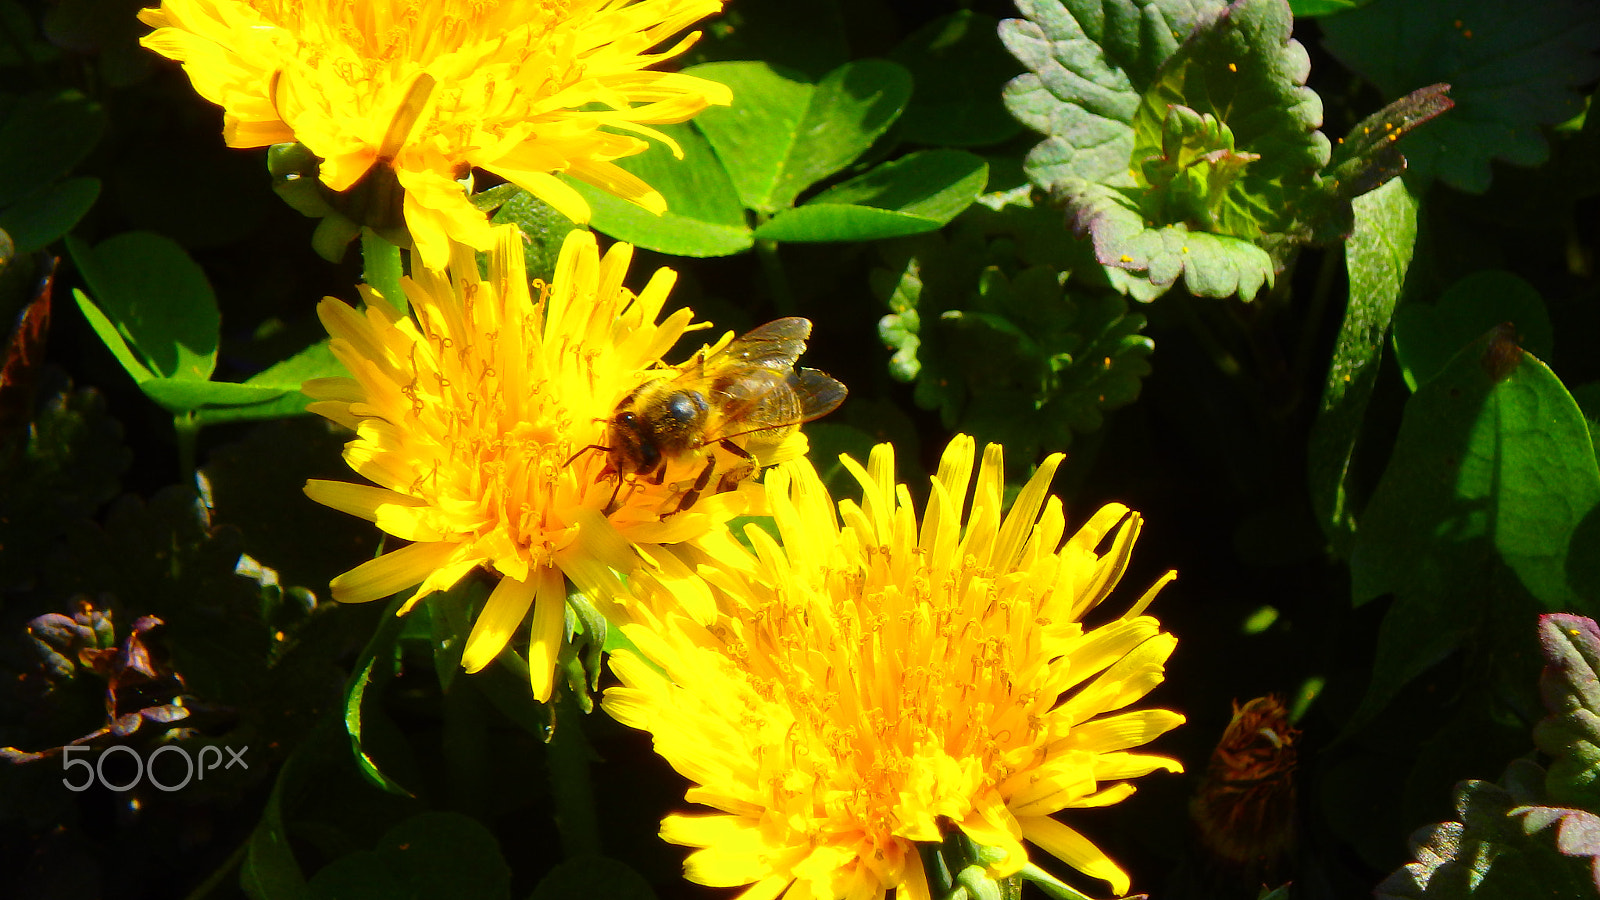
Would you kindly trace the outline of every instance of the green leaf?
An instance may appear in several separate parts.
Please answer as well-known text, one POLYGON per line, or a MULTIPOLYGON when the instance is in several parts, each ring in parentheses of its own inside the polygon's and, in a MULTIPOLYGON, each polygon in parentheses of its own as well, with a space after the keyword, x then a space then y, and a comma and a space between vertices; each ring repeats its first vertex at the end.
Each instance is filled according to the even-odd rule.
MULTIPOLYGON (((95 329, 136 381, 142 381, 140 369, 148 369, 149 375, 194 381, 206 381, 215 369, 220 320, 215 296, 202 270, 180 246, 165 237, 147 232, 127 232, 105 241, 91 249, 82 242, 69 238, 68 247, 104 318, 95 329), (132 367, 103 327, 112 325, 117 336, 136 357, 139 365, 132 367)), ((80 309, 94 303, 78 294, 80 309)))
POLYGON ((319 870, 308 883, 311 893, 322 900, 422 900, 445 897, 467 900, 505 900, 509 898, 511 873, 494 833, 472 818, 456 812, 437 811, 421 813, 394 826, 378 842, 376 849, 348 854, 319 870))
POLYGON ((1394 322, 1394 344, 1396 356, 1407 384, 1413 391, 1438 373, 1461 348, 1498 324, 1510 322, 1522 347, 1537 358, 1549 359, 1553 348, 1552 330, 1544 302, 1538 291, 1522 279, 1501 269, 1476 272, 1456 282, 1432 305, 1409 303, 1399 309, 1394 322))
POLYGON ((904 212, 943 225, 970 206, 987 183, 988 167, 982 157, 960 150, 939 149, 912 153, 893 161, 879 165, 863 174, 820 193, 806 204, 850 204, 904 212))
POLYGON ((1176 52, 1180 40, 1204 17, 1215 16, 1225 5, 1217 0, 1159 0, 1140 6, 1128 1, 1103 3, 1098 0, 1021 0, 1017 7, 1025 18, 1003 20, 999 33, 1006 47, 1030 71, 1007 84, 1003 95, 1008 109, 1023 123, 1049 137, 1028 155, 1027 170, 1033 183, 1049 185, 1076 179, 1110 184, 1116 179, 1126 179, 1134 148, 1132 124, 1144 88, 1153 82, 1158 67, 1176 52))
POLYGON ((290 845, 284 807, 292 805, 305 790, 311 771, 334 738, 334 728, 325 716, 294 750, 277 774, 261 816, 246 843, 246 853, 241 865, 240 886, 253 900, 305 900, 310 897, 305 878, 290 845))
POLYGON ((1012 137, 1022 128, 998 100, 1004 84, 1018 73, 1018 63, 1006 52, 997 35, 998 21, 989 16, 969 10, 960 10, 930 22, 903 40, 889 58, 907 68, 914 80, 914 91, 899 124, 904 140, 950 147, 972 147, 997 143, 1012 137))
POLYGON ((688 124, 655 126, 678 143, 684 155, 678 160, 667 145, 655 141, 646 152, 617 161, 618 165, 635 174, 661 193, 667 202, 667 212, 659 217, 632 203, 573 178, 565 179, 589 202, 592 213, 590 226, 611 236, 645 248, 681 256, 702 257, 731 255, 747 249, 753 243, 742 203, 711 144, 688 124))
POLYGON ((258 393, 260 399, 241 404, 222 405, 213 400, 199 409, 199 419, 202 425, 212 425, 238 421, 256 421, 305 414, 309 398, 300 392, 301 385, 307 380, 346 374, 344 367, 332 354, 328 340, 324 339, 256 374, 238 386, 258 393))
POLYGON ((1354 521, 1347 491, 1350 464, 1382 358, 1385 336, 1409 269, 1416 237, 1418 201, 1397 179, 1354 201, 1355 228, 1344 248, 1350 293, 1308 447, 1311 497, 1319 524, 1339 555, 1348 555, 1354 532, 1354 521))
MULTIPOLYGON (((491 220, 494 224, 515 223, 525 235, 525 265, 529 279, 542 279, 548 282, 553 278, 560 251, 567 235, 578 226, 553 207, 524 190, 508 183, 474 195, 473 202, 484 210, 495 210, 491 220)), ((674 215, 675 194, 669 200, 669 216, 674 215)), ((675 191, 670 183, 652 184, 659 190, 665 187, 675 191)), ((647 153, 658 148, 653 142, 647 153)))
POLYGON ((1022 6, 1032 23, 1009 22, 1001 37, 1032 72, 1007 85, 1007 103, 1016 116, 1049 136, 1027 158, 1028 177, 1069 207, 1076 229, 1092 237, 1097 262, 1147 280, 1159 293, 1182 276, 1192 294, 1250 298, 1282 268, 1290 251, 1309 237, 1298 233, 1292 210, 1319 185, 1318 172, 1329 160, 1329 143, 1320 133, 1321 102, 1305 84, 1310 62, 1303 48, 1289 37, 1293 21, 1285 0, 1242 0, 1225 8, 1210 5, 1192 11, 1176 4, 1150 4, 1141 11, 1161 16, 1161 26, 1132 28, 1135 12, 1115 5, 1040 0, 1022 6), (1181 47, 1168 42, 1178 21, 1193 29, 1181 47))
POLYGON ((1567 583, 1566 560, 1576 527, 1600 501, 1600 476, 1578 408, 1549 369, 1496 329, 1459 353, 1440 374, 1420 387, 1407 403, 1393 454, 1359 527, 1351 556, 1352 600, 1358 605, 1391 591, 1396 596, 1382 625, 1372 684, 1349 728, 1353 730, 1377 712, 1404 684, 1458 646, 1467 645, 1475 655, 1466 662, 1480 690, 1513 690, 1522 663, 1516 653, 1493 654, 1509 624, 1543 610, 1592 608, 1596 598, 1577 595, 1567 583))
POLYGON ((119 331, 116 324, 81 290, 74 288, 73 294, 78 307, 93 330, 137 384, 142 384, 155 377, 140 359, 138 355, 119 331))
POLYGON ((966 208, 981 192, 987 180, 987 166, 980 157, 959 150, 935 150, 916 153, 876 167, 858 177, 828 190, 801 206, 780 212, 755 230, 755 238, 786 241, 860 241, 903 236, 935 230, 966 208))
POLYGON ((1375 84, 1385 96, 1396 97, 1428 84, 1448 82, 1456 111, 1403 142, 1409 168, 1421 186, 1434 176, 1459 189, 1477 193, 1489 188, 1491 158, 1526 166, 1539 165, 1550 153, 1539 126, 1566 121, 1582 110, 1582 99, 1574 89, 1594 80, 1600 70, 1594 51, 1600 47, 1600 6, 1585 0, 1561 0, 1521 5, 1489 0, 1379 0, 1363 8, 1321 21, 1326 49, 1344 65, 1375 84))
POLYGON ((0 228, 10 235, 18 253, 29 253, 43 248, 64 235, 86 214, 98 198, 101 186, 98 178, 74 177, 54 184, 0 211, 0 228))
POLYGON ((809 203, 803 206, 783 211, 756 229, 754 235, 757 239, 792 242, 837 242, 874 240, 906 236, 936 230, 942 223, 917 215, 874 207, 829 203, 809 203))
POLYGON ((1536 725, 1533 736, 1538 748, 1553 759, 1547 773, 1545 787, 1551 803, 1600 811, 1600 675, 1600 627, 1590 618, 1565 614, 1540 616, 1539 638, 1546 665, 1540 677, 1540 694, 1550 715, 1536 725))
POLYGON ((685 70, 690 74, 720 82, 732 88, 735 97, 733 107, 707 109, 694 122, 714 148, 745 207, 768 215, 790 207, 804 189, 844 168, 868 149, 898 118, 911 94, 912 78, 903 67, 886 61, 867 59, 841 65, 813 84, 797 72, 782 72, 760 62, 710 63, 685 70))
POLYGON ((595 856, 583 856, 564 861, 547 873, 530 895, 529 900, 592 900, 599 897, 608 900, 654 900, 656 895, 649 883, 637 872, 622 861, 595 856))
POLYGON ((141 388, 150 399, 172 413, 183 413, 208 407, 233 408, 269 403, 278 400, 294 389, 250 385, 241 383, 202 381, 173 378, 154 378, 140 383, 141 388))
POLYGON ((405 592, 392 599, 378 628, 366 645, 345 688, 344 723, 355 759, 361 771, 370 782, 389 793, 406 797, 414 796, 409 791, 383 773, 363 747, 363 705, 368 688, 375 683, 387 682, 395 648, 402 629, 402 618, 396 614, 411 593, 405 592))
POLYGON ((1508 791, 1486 781, 1465 781, 1457 786, 1455 805, 1459 820, 1423 827, 1409 838, 1416 861, 1396 871, 1374 890, 1378 900, 1522 900, 1532 897, 1576 897, 1592 895, 1594 886, 1584 861, 1560 855, 1548 836, 1531 835, 1524 829, 1522 817, 1511 814, 1519 802, 1508 791))
POLYGON ((978 206, 944 232, 919 238, 898 270, 874 272, 874 290, 889 303, 891 314, 879 323, 879 335, 897 351, 890 370, 899 378, 915 380, 917 404, 938 409, 946 427, 971 432, 981 440, 998 441, 1023 457, 1068 446, 1075 435, 1099 430, 1104 413, 1136 400, 1154 344, 1142 334, 1146 318, 1129 310, 1125 299, 1108 290, 1081 290, 1052 265, 1031 264, 1032 256, 1016 252, 1022 235, 1047 222, 1060 237, 1060 219, 1050 211, 1008 205, 996 213, 978 206))
POLYGON ((1347 11, 1366 5, 1372 0, 1290 0, 1290 5, 1294 15, 1297 19, 1324 16, 1347 11))
POLYGON ((1455 102, 1449 97, 1449 84, 1433 84, 1419 89, 1393 102, 1359 122, 1335 147, 1325 172, 1328 190, 1346 199, 1367 193, 1401 173, 1407 164, 1397 142, 1409 133, 1453 108, 1455 102))
POLYGON ((1430 555, 1433 547, 1485 535, 1532 593, 1552 609, 1581 601, 1565 584, 1564 566, 1569 539, 1576 525, 1600 499, 1600 475, 1580 410, 1550 369, 1496 330, 1459 352, 1439 375, 1422 385, 1408 402, 1395 452, 1363 521, 1352 560, 1353 596, 1357 604, 1405 585, 1415 574, 1417 561, 1430 555))
POLYGON ((94 149, 106 127, 106 116, 101 106, 74 89, 56 92, 40 92, 28 94, 10 104, 0 125, 0 208, 9 206, 58 180, 80 162, 94 149))

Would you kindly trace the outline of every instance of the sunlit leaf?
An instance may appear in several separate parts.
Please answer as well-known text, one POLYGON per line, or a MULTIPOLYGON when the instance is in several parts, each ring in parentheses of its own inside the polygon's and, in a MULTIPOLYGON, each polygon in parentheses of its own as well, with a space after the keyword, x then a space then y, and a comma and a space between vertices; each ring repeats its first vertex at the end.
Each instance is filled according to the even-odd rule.
POLYGON ((1099 264, 1127 271, 1163 291, 1181 278, 1196 295, 1250 299, 1275 276, 1294 245, 1303 241, 1292 215, 1297 201, 1319 187, 1318 172, 1329 160, 1329 143, 1321 134, 1322 103, 1305 85, 1310 63, 1304 49, 1289 37, 1293 18, 1284 0, 1242 0, 1228 7, 1157 2, 1145 6, 1038 0, 1020 7, 1029 20, 1008 20, 1001 31, 1009 49, 1032 71, 1007 86, 1007 102, 1014 114, 1048 136, 1027 158, 1029 179, 1067 205, 1078 230, 1091 236, 1099 264), (1153 13, 1162 23, 1132 24, 1153 13))
POLYGON ((1502 270, 1486 270, 1466 276, 1446 290, 1434 304, 1409 303, 1401 307, 1394 320, 1394 345, 1397 360, 1408 385, 1413 390, 1442 370, 1455 353, 1489 329, 1506 322, 1513 326, 1520 346, 1536 357, 1549 360, 1553 347, 1553 335, 1543 299, 1535 288, 1519 277, 1502 270))
POLYGON ((911 94, 912 78, 901 66, 885 61, 868 59, 844 64, 813 84, 798 72, 786 72, 758 62, 712 63, 687 69, 687 73, 726 84, 734 91, 733 107, 708 109, 696 118, 695 126, 705 135, 728 173, 744 207, 768 214, 790 207, 803 190, 842 169, 863 153, 899 116, 911 94))
POLYGON ((1347 483, 1352 455, 1360 435, 1368 401, 1376 383, 1387 331, 1411 261, 1416 236, 1418 199, 1409 193, 1404 183, 1396 180, 1354 201, 1355 229, 1344 249, 1349 281, 1349 297, 1324 386, 1322 398, 1309 440, 1309 471, 1311 495, 1320 526, 1341 554, 1346 554, 1355 529, 1347 483))

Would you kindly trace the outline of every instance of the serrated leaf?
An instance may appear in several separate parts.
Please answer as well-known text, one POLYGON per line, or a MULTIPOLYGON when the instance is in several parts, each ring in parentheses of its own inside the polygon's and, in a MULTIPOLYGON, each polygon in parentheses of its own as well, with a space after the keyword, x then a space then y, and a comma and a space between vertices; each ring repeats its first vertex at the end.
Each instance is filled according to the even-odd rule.
POLYGON ((1522 817, 1525 833, 1532 835, 1554 824, 1556 850, 1565 856, 1580 858, 1589 862, 1592 883, 1596 891, 1600 893, 1600 817, 1585 810, 1542 807, 1522 807, 1512 811, 1512 815, 1522 817))
POLYGON ((942 223, 919 215, 867 206, 829 203, 810 203, 778 213, 756 229, 753 235, 756 239, 801 243, 864 241, 907 236, 936 230, 942 223))
POLYGON ((1552 757, 1545 784, 1551 802, 1600 811, 1600 675, 1600 631, 1593 619, 1569 614, 1549 614, 1539 617, 1539 640, 1546 663, 1540 677, 1540 695, 1550 715, 1535 726, 1534 739, 1540 750, 1552 757))
POLYGON ((660 252, 693 257, 725 256, 743 251, 753 243, 743 206, 726 169, 704 136, 687 124, 655 126, 679 144, 684 158, 677 159, 668 145, 654 141, 645 152, 616 161, 619 166, 634 174, 661 193, 667 203, 667 213, 658 216, 598 188, 570 177, 566 180, 585 197, 591 208, 591 227, 620 240, 660 252))
POLYGON ((934 20, 905 38, 889 58, 906 67, 913 77, 915 88, 899 124, 904 140, 949 147, 969 147, 997 143, 1013 136, 1022 128, 998 100, 1004 84, 1018 73, 1019 66, 998 40, 996 19, 967 9, 934 20))
POLYGON ((1584 862, 1560 855, 1547 836, 1526 834, 1521 817, 1510 815, 1518 804, 1509 792, 1489 782, 1469 781, 1458 784, 1455 805, 1460 820, 1425 827, 1412 834, 1410 842, 1416 860, 1392 874, 1374 890, 1378 900, 1523 900, 1530 897, 1578 897, 1593 887, 1584 862))
POLYGON ((1581 99, 1574 89, 1600 76, 1600 61, 1593 53, 1600 45, 1600 7, 1585 0, 1560 0, 1522 5, 1489 0, 1379 0, 1363 8, 1322 21, 1325 48, 1344 65, 1375 84, 1385 96, 1396 97, 1428 84, 1449 82, 1457 110, 1403 142, 1409 169, 1422 185, 1435 176, 1461 190, 1477 193, 1489 188, 1491 159, 1532 166, 1548 158, 1548 146, 1538 126, 1567 121, 1581 109, 1581 99))
POLYGON ((1006 48, 1030 71, 1008 83, 1003 94, 1007 108, 1025 124, 1049 137, 1028 154, 1027 169, 1035 184, 1057 184, 1073 178, 1110 184, 1126 178, 1134 147, 1132 124, 1143 91, 1201 17, 1219 12, 1225 4, 1210 0, 1162 0, 1142 5, 1094 0, 1021 0, 1017 6, 1024 18, 1003 20, 999 33, 1006 48))
POLYGON ((1413 391, 1438 373, 1461 348, 1491 328, 1503 323, 1511 323, 1520 345, 1535 357, 1549 358, 1553 348, 1553 333, 1543 299, 1538 291, 1521 278, 1504 270, 1484 270, 1464 277, 1444 292, 1435 304, 1408 303, 1400 308, 1394 318, 1394 350, 1406 383, 1413 391))
POLYGON ((898 118, 911 94, 912 79, 902 66, 882 60, 857 60, 834 69, 814 84, 797 72, 781 71, 759 62, 713 63, 692 67, 685 72, 725 84, 734 91, 733 107, 708 109, 697 117, 694 124, 709 140, 746 208, 769 214, 791 207, 802 191, 853 162, 898 118))
POLYGON ((1308 466, 1312 502, 1320 525, 1339 555, 1348 555, 1355 528, 1347 487, 1350 463, 1381 362, 1385 337, 1410 265, 1417 231, 1418 199, 1409 193, 1403 181, 1395 180, 1353 202, 1355 228, 1344 248, 1349 284, 1348 302, 1308 444, 1308 466))
POLYGON ((209 406, 222 407, 234 407, 271 402, 277 400, 294 389, 279 387, 260 387, 241 383, 204 381, 174 378, 153 378, 140 383, 140 388, 152 400, 172 413, 185 413, 209 406))
MULTIPOLYGON (((67 245, 105 320, 95 328, 136 380, 141 380, 138 368, 146 368, 154 376, 205 382, 215 369, 220 320, 216 299, 203 271, 179 245, 167 238, 148 232, 127 232, 92 247, 70 238, 67 245), (132 368, 101 327, 110 324, 141 365, 132 368)), ((88 298, 75 292, 82 309, 88 298)))
POLYGON ((1293 20, 1284 0, 1240 0, 1229 7, 1150 4, 1137 11, 1186 24, 1188 31, 1129 27, 1136 14, 1119 3, 1105 5, 1039 0, 1021 7, 1032 21, 1002 28, 1007 45, 1032 72, 1008 84, 1006 101, 1014 114, 1050 137, 1031 152, 1025 167, 1031 180, 1068 206, 1076 229, 1091 236, 1098 263, 1145 280, 1159 293, 1182 276, 1192 294, 1250 298, 1281 269, 1287 254, 1305 238, 1294 230, 1293 209, 1319 184, 1317 173, 1329 158, 1328 141, 1316 130, 1321 122, 1321 101, 1304 84, 1310 65, 1304 49, 1289 37, 1293 20), (1181 47, 1167 42, 1188 32, 1181 47))
POLYGON ((120 478, 132 461, 132 454, 123 443, 121 425, 106 413, 104 398, 92 389, 73 390, 70 384, 60 384, 44 393, 28 430, 25 452, 0 460, 0 545, 7 549, 0 557, 0 582, 19 585, 30 582, 49 548, 68 530, 86 521, 119 491, 120 478))

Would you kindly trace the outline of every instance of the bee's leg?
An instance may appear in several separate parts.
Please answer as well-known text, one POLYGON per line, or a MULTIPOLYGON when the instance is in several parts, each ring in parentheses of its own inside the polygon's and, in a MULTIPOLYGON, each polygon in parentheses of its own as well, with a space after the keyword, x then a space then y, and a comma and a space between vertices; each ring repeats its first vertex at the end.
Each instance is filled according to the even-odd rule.
POLYGON ((603 512, 603 514, 608 516, 618 508, 618 496, 622 485, 625 479, 618 472, 616 483, 613 489, 613 492, 603 512))
POLYGON ((719 443, 722 448, 740 459, 740 464, 722 476, 718 488, 718 492, 730 490, 740 482, 746 480, 755 472, 757 466, 755 458, 741 447, 729 440, 723 439, 719 443))
POLYGON ((679 497, 676 505, 670 512, 663 514, 663 517, 689 509, 697 501, 698 497, 708 486, 715 467, 715 456, 709 459, 691 487, 679 497))
POLYGON ((659 485, 663 483, 668 462, 667 458, 663 456, 659 463, 646 477, 646 481, 653 485, 659 485))

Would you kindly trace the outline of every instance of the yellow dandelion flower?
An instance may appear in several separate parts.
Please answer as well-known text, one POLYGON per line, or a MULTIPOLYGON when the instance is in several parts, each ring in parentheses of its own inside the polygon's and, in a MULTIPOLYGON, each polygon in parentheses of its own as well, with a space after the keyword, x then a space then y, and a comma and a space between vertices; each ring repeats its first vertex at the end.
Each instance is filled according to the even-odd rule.
POLYGON ((416 249, 427 267, 441 270, 449 260, 448 236, 487 251, 492 229, 468 200, 460 179, 474 166, 490 171, 538 196, 577 222, 588 221, 588 204, 552 173, 564 172, 659 214, 666 206, 660 194, 613 162, 646 149, 640 134, 677 145, 650 125, 685 121, 707 106, 732 102, 726 86, 689 76, 645 69, 688 49, 699 33, 651 53, 689 24, 720 11, 722 0, 548 0, 520 3, 413 0, 164 0, 159 7, 141 11, 140 20, 156 29, 142 44, 183 64, 198 94, 225 109, 224 139, 230 147, 255 147, 298 140, 323 160, 320 178, 333 191, 349 190, 376 165, 390 166, 404 191, 403 215, 416 249))
MULTIPOLYGON (((489 256, 487 277, 481 277, 473 252, 458 244, 447 272, 421 271, 402 281, 415 321, 367 286, 364 312, 329 297, 318 308, 333 350, 353 376, 307 381, 312 410, 357 432, 343 454, 353 469, 376 485, 314 480, 305 487, 312 500, 374 521, 384 532, 412 543, 358 566, 332 581, 332 596, 345 602, 366 602, 419 586, 402 613, 433 591, 446 590, 479 565, 502 575, 467 639, 462 665, 475 672, 498 655, 531 606, 534 610, 529 664, 538 698, 548 700, 556 651, 562 642, 567 578, 609 614, 625 617, 629 593, 618 573, 664 582, 683 594, 699 582, 666 545, 700 536, 759 500, 759 485, 746 482, 680 510, 682 494, 704 468, 698 456, 669 466, 659 483, 619 476, 608 469, 607 431, 614 409, 637 386, 660 375, 660 357, 686 332, 693 313, 680 309, 656 323, 676 275, 662 268, 636 296, 622 285, 633 248, 619 242, 601 258, 593 234, 579 230, 566 237, 551 284, 530 292, 519 229, 504 225, 489 256)), ((772 452, 775 458, 803 452, 804 438, 796 433, 772 452)), ((701 609, 710 616, 711 597, 702 587, 701 609)))
POLYGON ((706 627, 663 604, 645 621, 623 627, 645 658, 618 652, 611 663, 622 685, 608 690, 603 705, 620 722, 652 732, 657 751, 694 784, 686 797, 719 813, 668 816, 661 829, 666 841, 698 848, 686 861, 686 878, 710 886, 748 886, 741 900, 786 896, 818 898, 930 897, 916 844, 942 840, 941 824, 956 827, 982 847, 991 877, 1010 877, 1029 862, 1025 841, 1126 894, 1129 877, 1086 837, 1054 815, 1063 810, 1112 804, 1134 792, 1127 780, 1157 770, 1182 771, 1175 759, 1130 752, 1184 721, 1182 715, 1161 709, 1126 709, 1159 684, 1176 639, 1142 612, 1174 574, 1169 571, 1124 614, 1091 628, 1081 620, 1111 592, 1127 566, 1142 519, 1119 504, 1101 509, 1067 539, 1061 502, 1046 492, 1061 457, 1049 458, 1003 515, 1001 450, 993 444, 984 453, 969 515, 963 512, 973 471, 974 443, 962 435, 945 451, 920 527, 905 487, 894 485, 892 448, 878 446, 865 469, 844 459, 865 490, 862 502, 833 504, 809 463, 797 462, 768 473, 767 497, 781 543, 756 526, 746 528, 753 552, 721 532, 703 540, 699 570, 713 586, 722 615, 706 627))

